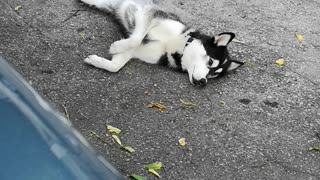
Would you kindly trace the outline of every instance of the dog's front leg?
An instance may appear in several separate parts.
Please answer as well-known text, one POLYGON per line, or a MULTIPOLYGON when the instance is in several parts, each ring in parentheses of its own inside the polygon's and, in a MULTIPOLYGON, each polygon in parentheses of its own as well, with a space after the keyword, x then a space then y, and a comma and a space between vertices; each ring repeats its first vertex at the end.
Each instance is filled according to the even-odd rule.
POLYGON ((134 48, 138 47, 141 43, 144 38, 147 34, 151 27, 150 28, 151 24, 150 16, 144 11, 137 11, 135 14, 135 27, 129 38, 120 40, 113 43, 110 47, 109 52, 112 54, 116 54, 121 53, 134 48))
POLYGON ((98 56, 96 55, 91 55, 87 57, 84 61, 89 64, 101 69, 104 69, 110 72, 118 72, 132 57, 132 53, 130 52, 124 52, 126 53, 122 53, 113 55, 112 60, 112 61, 109 60, 98 56))

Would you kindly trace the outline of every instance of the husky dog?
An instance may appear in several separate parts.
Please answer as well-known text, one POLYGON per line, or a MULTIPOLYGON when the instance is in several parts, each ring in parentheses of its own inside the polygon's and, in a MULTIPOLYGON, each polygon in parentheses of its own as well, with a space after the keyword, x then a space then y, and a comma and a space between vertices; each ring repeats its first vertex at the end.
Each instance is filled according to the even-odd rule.
POLYGON ((236 34, 229 32, 225 32, 213 37, 208 36, 190 28, 185 24, 174 14, 166 12, 160 9, 155 0, 80 0, 91 6, 113 13, 125 30, 128 38, 119 40, 113 43, 110 47, 109 51, 112 56, 112 61, 95 55, 90 55, 83 61, 98 68, 104 69, 111 72, 118 72, 131 58, 136 58, 148 63, 154 64, 158 64, 171 67, 179 70, 188 72, 190 82, 195 85, 199 85, 203 86, 207 84, 207 79, 222 76, 228 71, 233 70, 244 64, 242 62, 231 60, 228 54, 227 46, 234 38, 236 34))

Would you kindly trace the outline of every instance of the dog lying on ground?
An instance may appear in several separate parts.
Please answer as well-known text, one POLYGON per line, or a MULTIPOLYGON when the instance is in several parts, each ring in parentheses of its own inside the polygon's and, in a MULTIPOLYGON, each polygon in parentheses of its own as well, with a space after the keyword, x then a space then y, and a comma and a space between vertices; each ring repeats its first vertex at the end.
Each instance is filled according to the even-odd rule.
POLYGON ((207 84, 207 79, 218 77, 223 75, 227 72, 240 67, 244 63, 230 59, 227 48, 228 44, 233 40, 236 34, 229 32, 225 32, 213 37, 208 36, 190 28, 179 19, 177 15, 163 11, 154 0, 80 0, 84 3, 97 8, 105 10, 114 14, 117 19, 124 28, 127 34, 128 38, 119 40, 112 44, 109 51, 112 55, 112 61, 95 55, 90 55, 83 61, 98 68, 104 69, 111 72, 118 72, 131 58, 136 58, 148 63, 154 64, 158 64, 171 67, 179 70, 188 72, 190 82, 195 85, 199 85, 203 86, 207 84))

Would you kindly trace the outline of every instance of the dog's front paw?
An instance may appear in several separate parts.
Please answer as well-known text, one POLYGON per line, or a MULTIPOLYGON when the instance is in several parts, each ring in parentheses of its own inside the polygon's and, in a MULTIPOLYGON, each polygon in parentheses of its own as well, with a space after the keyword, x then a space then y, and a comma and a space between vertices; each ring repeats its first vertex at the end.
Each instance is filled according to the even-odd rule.
POLYGON ((96 67, 99 67, 103 64, 104 60, 104 59, 96 55, 90 55, 85 59, 83 60, 88 64, 92 65, 96 67))
POLYGON ((137 47, 139 44, 139 42, 131 39, 121 39, 123 40, 115 41, 110 47, 109 52, 112 54, 116 54, 121 53, 133 48, 137 47))

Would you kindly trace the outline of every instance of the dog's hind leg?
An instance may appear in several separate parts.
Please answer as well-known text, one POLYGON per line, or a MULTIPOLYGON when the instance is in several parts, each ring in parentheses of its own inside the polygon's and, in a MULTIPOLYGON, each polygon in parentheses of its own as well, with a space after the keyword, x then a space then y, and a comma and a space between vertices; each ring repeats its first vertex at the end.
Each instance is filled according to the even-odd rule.
POLYGON ((120 10, 119 15, 121 18, 125 26, 131 33, 129 37, 130 38, 120 40, 113 43, 110 47, 109 53, 113 54, 122 53, 122 52, 135 48, 139 46, 146 35, 151 28, 151 22, 152 16, 150 11, 150 7, 147 6, 141 7, 134 4, 129 4, 128 2, 127 7, 122 7, 123 9, 122 11, 120 7, 120 10))
POLYGON ((132 57, 132 53, 130 52, 124 52, 126 53, 114 54, 111 61, 107 59, 100 57, 96 55, 91 55, 87 57, 84 61, 89 64, 94 66, 98 68, 106 70, 110 72, 118 72, 132 57))

